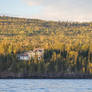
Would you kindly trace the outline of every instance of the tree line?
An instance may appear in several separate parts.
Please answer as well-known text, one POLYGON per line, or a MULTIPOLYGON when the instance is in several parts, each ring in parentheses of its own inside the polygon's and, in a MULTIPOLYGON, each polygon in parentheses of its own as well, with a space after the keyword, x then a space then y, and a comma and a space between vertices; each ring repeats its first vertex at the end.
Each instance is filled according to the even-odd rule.
POLYGON ((16 18, 15 17, 1 16, 0 19, 0 72, 5 72, 5 71, 9 72, 22 73, 29 73, 33 74, 37 73, 41 74, 56 73, 88 73, 88 74, 92 73, 92 29, 92 22, 88 23, 70 22, 63 22, 57 21, 59 22, 52 21, 48 21, 36 19, 16 18), (24 61, 19 61, 16 56, 17 56, 17 54, 27 51, 32 50, 38 47, 43 48, 45 49, 44 58, 43 58, 39 61, 35 58, 34 60, 24 61))

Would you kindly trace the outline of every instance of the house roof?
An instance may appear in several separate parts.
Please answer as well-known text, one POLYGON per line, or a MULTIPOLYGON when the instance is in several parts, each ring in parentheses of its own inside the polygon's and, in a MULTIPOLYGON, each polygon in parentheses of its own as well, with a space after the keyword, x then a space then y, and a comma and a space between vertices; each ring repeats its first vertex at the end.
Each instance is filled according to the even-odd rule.
POLYGON ((35 48, 33 51, 35 52, 40 50, 43 51, 45 49, 41 48, 35 48))
POLYGON ((27 53, 23 53, 18 56, 28 56, 28 54, 27 53))
POLYGON ((32 51, 31 49, 30 51, 19 54, 18 56, 28 56, 29 54, 33 54, 34 52, 34 54, 39 51, 39 52, 45 50, 42 48, 36 48, 32 51))

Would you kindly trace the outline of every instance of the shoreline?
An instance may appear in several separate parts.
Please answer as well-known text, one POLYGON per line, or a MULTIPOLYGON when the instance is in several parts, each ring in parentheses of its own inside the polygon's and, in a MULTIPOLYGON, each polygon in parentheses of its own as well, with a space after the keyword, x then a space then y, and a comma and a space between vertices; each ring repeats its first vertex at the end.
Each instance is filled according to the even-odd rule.
POLYGON ((92 79, 92 74, 68 74, 70 73, 64 74, 66 73, 62 74, 20 74, 12 73, 4 74, 6 73, 2 74, 0 72, 0 79, 92 79))

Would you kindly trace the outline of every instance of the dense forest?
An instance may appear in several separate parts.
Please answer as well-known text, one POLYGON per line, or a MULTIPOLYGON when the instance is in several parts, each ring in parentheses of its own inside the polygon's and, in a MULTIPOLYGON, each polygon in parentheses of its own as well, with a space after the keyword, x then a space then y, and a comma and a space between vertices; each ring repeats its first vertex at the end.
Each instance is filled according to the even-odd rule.
POLYGON ((33 19, 21 18, 5 16, 0 16, 0 73, 4 73, 5 72, 9 73, 24 74, 38 74, 36 75, 45 74, 60 74, 64 73, 81 74, 91 74, 92 72, 92 22, 88 23, 71 22, 55 21, 48 21, 37 19, 33 19), (37 47, 43 48, 45 49, 44 58, 39 61, 35 59, 34 60, 24 61, 19 61, 16 57, 17 54, 26 51, 32 50, 35 48, 39 48, 37 47))

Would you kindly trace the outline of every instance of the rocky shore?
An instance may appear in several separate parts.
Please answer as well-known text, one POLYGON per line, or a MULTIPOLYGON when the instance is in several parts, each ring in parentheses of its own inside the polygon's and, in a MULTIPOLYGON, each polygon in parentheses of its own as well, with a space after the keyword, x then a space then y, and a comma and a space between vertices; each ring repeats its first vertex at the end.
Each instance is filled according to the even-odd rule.
POLYGON ((7 73, 9 72, 2 72, 4 73, 0 73, 0 79, 92 79, 92 74, 79 74, 69 73, 65 73, 61 74, 63 73, 55 74, 57 73, 42 74, 37 73, 33 74, 29 74, 25 73, 26 74, 19 73, 15 73, 11 72, 7 73))

